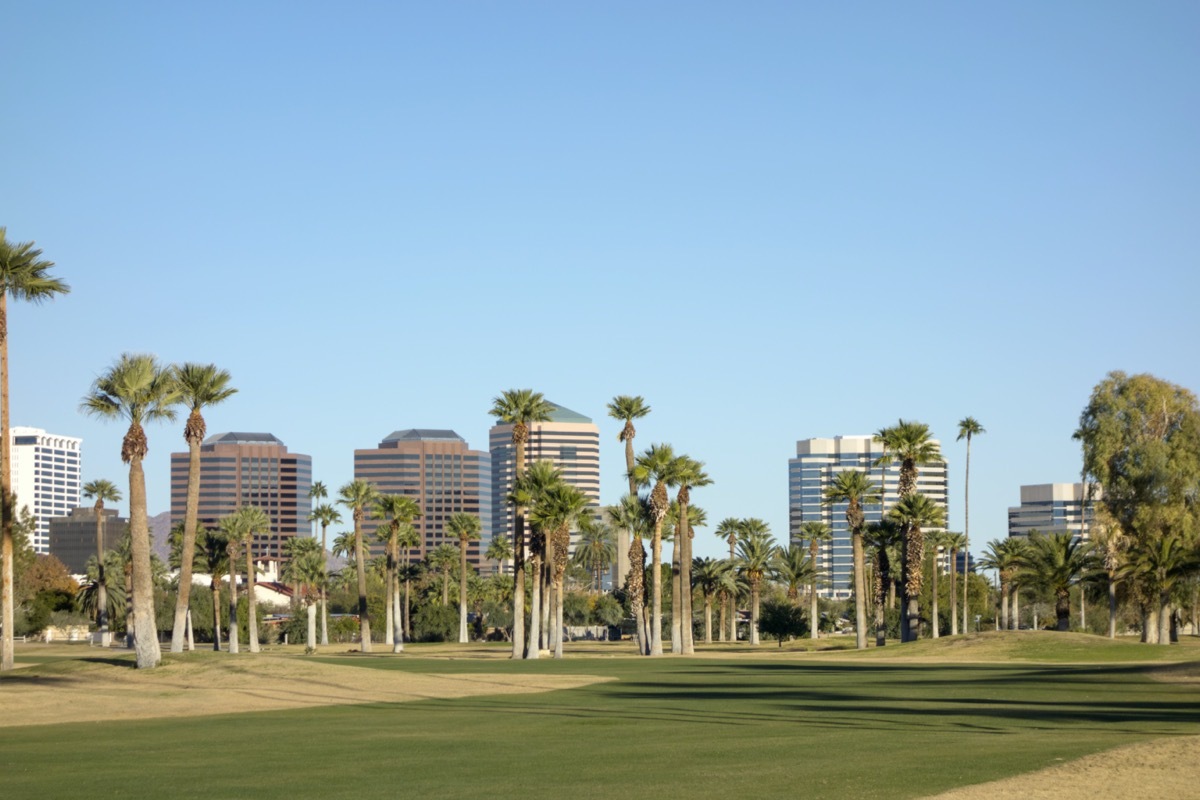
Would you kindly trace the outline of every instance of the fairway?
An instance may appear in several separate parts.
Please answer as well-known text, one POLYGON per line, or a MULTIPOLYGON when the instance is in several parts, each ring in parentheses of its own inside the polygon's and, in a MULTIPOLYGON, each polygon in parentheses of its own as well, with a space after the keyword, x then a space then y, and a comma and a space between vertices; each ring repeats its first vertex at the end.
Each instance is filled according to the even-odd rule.
MULTIPOLYGON (((1200 733, 1200 697, 1193 663, 1169 667, 1175 681, 1154 679, 1145 664, 1116 660, 1109 650, 1094 663, 906 663, 906 648, 870 654, 773 653, 768 646, 757 656, 646 659, 590 655, 561 661, 513 662, 494 657, 458 658, 407 656, 259 656, 260 661, 295 659, 305 671, 327 669, 337 686, 404 687, 443 676, 460 685, 483 681, 574 686, 535 693, 493 694, 152 719, 12 725, 0 728, 0 766, 6 798, 58 797, 85 791, 99 796, 231 798, 494 797, 516 796, 589 798, 667 796, 917 797, 1028 772, 1131 743, 1200 733)), ((37 674, 67 676, 73 669, 57 661, 29 668, 26 678, 0 681, 6 715, 37 674)), ((216 668, 205 673, 218 689, 222 670, 253 671, 256 657, 203 654, 216 668)), ((1152 657, 1167 650, 1136 648, 1127 652, 1152 657)), ((923 644, 921 656, 930 659, 939 643, 923 644)), ((1173 660, 1197 651, 1171 647, 1173 660)), ((137 673, 112 662, 102 669, 137 673)), ((995 639, 985 639, 996 657, 995 639)))

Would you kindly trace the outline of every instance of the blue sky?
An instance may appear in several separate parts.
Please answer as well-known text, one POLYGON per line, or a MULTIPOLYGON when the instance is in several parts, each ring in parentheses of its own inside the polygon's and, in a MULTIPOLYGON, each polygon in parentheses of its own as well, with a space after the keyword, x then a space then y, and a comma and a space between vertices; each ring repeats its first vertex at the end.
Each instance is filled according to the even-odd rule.
MULTIPOLYGON (((972 543, 1002 536, 1020 484, 1074 480, 1080 450, 1070 437, 1092 386, 1112 369, 1149 373, 1199 389, 1196 306, 1200 260, 1200 5, 1184 2, 863 3, 836 7, 793 3, 415 3, 99 4, 64 2, 9 7, 0 73, 7 123, 0 130, 0 220, 13 240, 35 240, 74 290, 61 301, 10 311, 12 422, 84 437, 84 478, 126 479, 118 456, 123 427, 83 418, 76 408, 92 379, 124 351, 151 352, 168 361, 211 361, 231 371, 240 394, 208 415, 209 431, 269 431, 314 460, 315 477, 336 486, 352 477, 352 453, 403 427, 448 427, 485 449, 491 398, 506 388, 530 387, 600 423, 605 502, 622 493, 622 449, 603 407, 614 394, 644 394, 655 411, 639 425, 639 446, 664 441, 705 462, 716 483, 693 496, 711 518, 759 516, 787 535, 786 465, 798 438, 872 432, 902 417, 929 422, 950 460, 953 526, 961 530, 963 445, 954 441, 957 420, 972 414, 989 430, 972 448, 972 543)), ((183 447, 181 423, 151 428, 147 474, 151 514, 168 509, 168 455, 183 447)), ((721 554, 711 530, 698 532, 697 555, 721 554)))

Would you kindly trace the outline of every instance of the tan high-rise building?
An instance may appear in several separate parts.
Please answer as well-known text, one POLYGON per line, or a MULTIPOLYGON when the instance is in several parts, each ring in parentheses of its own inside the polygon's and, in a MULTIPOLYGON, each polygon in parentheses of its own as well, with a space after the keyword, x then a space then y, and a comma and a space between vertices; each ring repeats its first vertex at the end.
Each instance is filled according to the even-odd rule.
MULTIPOLYGON (((354 477, 372 484, 381 493, 413 497, 423 514, 412 522, 420 537, 420 546, 400 555, 415 561, 423 558, 431 550, 444 543, 459 547, 459 540, 445 530, 445 524, 453 514, 463 512, 480 517, 482 538, 468 544, 468 563, 486 573, 483 555, 490 541, 492 508, 491 503, 490 456, 486 452, 471 450, 464 439, 452 430, 430 429, 408 429, 393 432, 374 449, 354 450, 354 477)), ((375 554, 383 554, 384 546, 374 534, 382 522, 368 517, 364 522, 364 541, 375 554)))
MULTIPOLYGON (((220 520, 242 506, 257 506, 266 513, 271 523, 270 532, 255 537, 254 554, 257 559, 281 560, 284 543, 293 536, 308 534, 311 528, 308 518, 312 504, 308 496, 312 473, 311 456, 291 453, 283 442, 269 433, 230 432, 210 436, 201 444, 200 491, 198 513, 199 522, 206 527, 216 528, 220 520)), ((189 463, 189 453, 171 453, 171 521, 173 526, 182 522, 185 514, 189 463)))
MULTIPOLYGON (((600 453, 599 430, 590 418, 551 402, 554 408, 549 421, 530 425, 529 434, 525 447, 525 465, 541 460, 550 460, 562 471, 564 479, 587 495, 595 515, 600 513, 600 453)), ((512 424, 497 424, 491 428, 489 438, 492 466, 493 535, 512 537, 514 528, 513 509, 505 501, 511 490, 515 467, 515 453, 512 441, 512 424)), ((573 533, 572 549, 577 541, 573 533)))

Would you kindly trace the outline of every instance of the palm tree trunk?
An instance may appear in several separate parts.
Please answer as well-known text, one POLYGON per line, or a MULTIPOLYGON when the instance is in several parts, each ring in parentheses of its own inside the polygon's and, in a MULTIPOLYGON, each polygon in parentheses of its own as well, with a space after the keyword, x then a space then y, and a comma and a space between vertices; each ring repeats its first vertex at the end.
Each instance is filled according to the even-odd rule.
POLYGON ((651 616, 651 643, 650 656, 663 656, 662 631, 662 584, 661 575, 662 553, 662 522, 660 518, 655 524, 652 541, 652 593, 651 616))
POLYGON ((931 622, 931 636, 934 640, 940 637, 940 625, 938 595, 938 577, 939 567, 936 547, 934 549, 932 563, 931 585, 932 593, 931 622))
POLYGON ((321 645, 328 646, 328 621, 327 598, 327 585, 328 581, 326 556, 328 552, 327 547, 327 525, 322 522, 322 574, 323 578, 320 593, 321 629, 321 645))
POLYGON ((542 572, 541 557, 534 547, 531 553, 531 570, 534 577, 532 588, 530 616, 530 627, 528 643, 525 654, 525 659, 535 659, 539 658, 541 614, 541 576, 542 572))
POLYGON ((719 622, 718 626, 719 632, 719 642, 725 642, 727 629, 727 616, 728 600, 724 597, 719 598, 720 603, 719 608, 719 622))
POLYGON ((705 621, 705 644, 712 644, 712 605, 710 596, 705 592, 704 599, 705 621))
POLYGON ((680 526, 677 525, 674 540, 672 544, 671 573, 672 608, 671 612, 672 654, 682 654, 682 608, 681 565, 681 551, 682 547, 680 526))
POLYGON ((212 595, 213 615, 213 647, 214 651, 219 652, 221 639, 220 618, 219 580, 215 568, 211 577, 210 587, 212 595))
POLYGON ((316 652, 316 614, 317 606, 315 602, 309 602, 306 607, 307 619, 307 640, 306 638, 307 649, 311 652, 316 652))
POLYGON ((362 524, 362 508, 355 508, 353 513, 354 517, 356 564, 358 599, 358 609, 360 621, 360 651, 368 654, 372 649, 370 624, 368 612, 366 575, 365 556, 365 550, 363 545, 362 524))
POLYGON ((229 564, 230 601, 229 610, 228 632, 229 654, 239 654, 240 627, 238 623, 237 613, 236 560, 236 552, 232 550, 229 554, 229 564))
MULTIPOLYGON (((524 657, 525 639, 525 570, 524 566, 525 558, 525 521, 523 509, 514 507, 514 581, 512 639, 512 659, 520 659, 524 657)), ((518 453, 516 475, 520 476, 520 469, 523 464, 523 457, 518 453)), ((518 449, 523 451, 523 445, 518 449)))
MULTIPOLYGON (((392 577, 392 613, 394 630, 393 631, 393 653, 402 653, 404 649, 404 617, 400 602, 400 590, 399 571, 394 569, 392 577)), ((396 560, 398 563, 398 552, 396 560)))
POLYGON ((629 571, 627 575, 627 585, 629 594, 631 613, 635 621, 636 632, 639 655, 648 655, 649 651, 648 631, 645 622, 644 612, 645 604, 645 551, 639 537, 631 537, 629 552, 629 571))
POLYGON ((133 649, 134 643, 135 617, 133 603, 132 557, 124 563, 124 586, 126 598, 125 605, 126 616, 125 621, 125 648, 133 649))
POLYGON ((1056 593, 1056 630, 1062 632, 1068 631, 1070 626, 1070 602, 1069 591, 1061 591, 1056 593))
MULTIPOLYGON (((1108 634, 1108 638, 1115 639, 1116 630, 1117 608, 1117 604, 1116 585, 1110 573, 1108 583, 1109 617, 1108 634)), ((1192 619, 1197 619, 1194 615, 1192 619)))
POLYGON ((384 579, 385 587, 385 628, 384 645, 390 647, 394 647, 395 641, 395 629, 393 583, 393 578, 395 567, 393 557, 391 541, 389 540, 386 549, 386 558, 384 579))
POLYGON ((200 483, 200 441, 189 436, 188 440, 189 454, 189 467, 185 507, 183 538, 180 554, 180 567, 174 615, 170 652, 175 653, 183 652, 185 619, 189 607, 192 584, 193 560, 195 549, 200 483))
POLYGON ((950 553, 950 582, 949 597, 951 605, 950 616, 951 628, 950 635, 957 635, 959 631, 958 627, 957 604, 957 585, 956 581, 957 567, 957 549, 952 549, 950 553))
POLYGON ((866 591, 865 584, 865 561, 862 535, 861 530, 853 530, 852 535, 852 549, 854 580, 856 624, 856 649, 867 649, 866 591))
POLYGON ((2 564, 0 568, 0 630, 0 672, 14 669, 14 557, 13 524, 16 511, 12 485, 9 388, 9 364, 7 340, 7 287, 0 291, 0 560, 2 564))
POLYGON ((875 553, 875 567, 873 571, 873 594, 875 617, 876 639, 876 647, 886 646, 887 627, 886 623, 885 606, 887 591, 890 581, 888 573, 890 569, 890 564, 886 548, 880 546, 875 553))
POLYGON ((256 579, 256 569, 253 557, 253 532, 247 537, 246 546, 247 570, 247 587, 246 591, 247 603, 248 644, 250 653, 256 653, 260 652, 258 636, 255 593, 256 579))
POLYGON ((137 668, 142 669, 154 668, 161 662, 161 652, 158 640, 154 612, 154 589, 151 571, 150 548, 146 503, 145 477, 140 456, 133 456, 130 461, 129 471, 130 491, 130 523, 133 572, 133 607, 135 618, 135 645, 137 668))
POLYGON ((109 628, 109 615, 107 607, 107 599, 106 576, 104 562, 104 508, 102 500, 98 500, 95 506, 97 517, 96 525, 98 582, 97 587, 98 602, 97 613, 97 624, 100 634, 100 642, 102 647, 109 647, 111 643, 111 634, 109 628))
POLYGON ((541 575, 542 600, 541 605, 542 618, 539 633, 539 649, 549 651, 552 647, 552 634, 551 625, 552 611, 554 602, 551 577, 551 568, 552 548, 549 535, 547 535, 541 575))
POLYGON ((964 564, 962 598, 962 629, 965 635, 970 629, 968 621, 969 609, 968 591, 970 558, 969 553, 969 481, 971 436, 969 432, 967 436, 964 493, 964 564))
POLYGON ((554 581, 555 613, 556 622, 555 627, 556 633, 554 637, 553 656, 557 659, 563 659, 563 631, 564 627, 563 604, 563 579, 561 575, 556 575, 554 581))
POLYGON ((467 618, 467 539, 460 539, 460 567, 459 600, 460 623, 459 628, 459 643, 468 643, 467 618))
POLYGON ((1019 585, 1013 584, 1010 589, 1011 598, 1011 612, 1009 618, 1009 630, 1019 630, 1019 585))
POLYGON ((1158 644, 1163 645, 1170 645, 1172 640, 1171 631, 1171 622, 1173 614, 1173 607, 1169 591, 1162 591, 1159 597, 1158 620, 1158 644))
POLYGON ((1008 621, 1009 617, 1008 598, 1009 588, 1007 584, 1002 582, 1000 588, 1001 615, 1000 620, 1000 630, 1008 630, 1009 625, 1008 621))
POLYGON ((815 640, 819 638, 819 631, 818 602, 815 582, 811 587, 809 592, 810 602, 810 639, 815 640))
POLYGON ((189 606, 186 618, 187 640, 187 649, 189 652, 194 651, 195 647, 193 623, 192 618, 192 612, 189 606))
POLYGON ((758 582, 756 581, 751 584, 751 604, 750 644, 756 646, 760 644, 758 627, 760 607, 759 600, 759 589, 758 582))

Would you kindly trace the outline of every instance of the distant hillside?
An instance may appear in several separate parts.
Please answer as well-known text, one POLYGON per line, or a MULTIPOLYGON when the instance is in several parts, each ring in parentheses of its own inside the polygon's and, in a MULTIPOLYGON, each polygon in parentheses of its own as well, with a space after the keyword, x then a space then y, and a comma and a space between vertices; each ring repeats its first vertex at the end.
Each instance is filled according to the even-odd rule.
POLYGON ((168 563, 170 550, 169 543, 169 533, 171 525, 171 512, 167 511, 148 518, 151 543, 151 551, 161 559, 164 563, 168 563))

